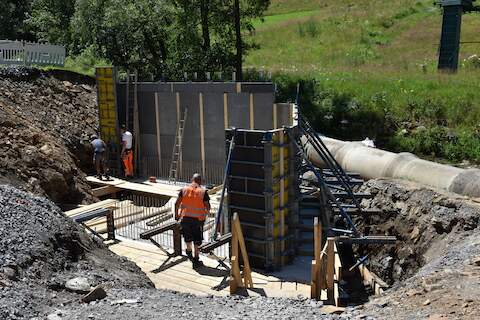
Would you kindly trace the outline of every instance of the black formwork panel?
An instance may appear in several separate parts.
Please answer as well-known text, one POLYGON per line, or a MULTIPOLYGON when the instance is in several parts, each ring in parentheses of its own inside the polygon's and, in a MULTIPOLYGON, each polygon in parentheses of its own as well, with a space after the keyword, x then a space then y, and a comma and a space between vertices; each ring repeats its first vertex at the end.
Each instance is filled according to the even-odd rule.
POLYGON ((264 131, 239 129, 226 131, 227 145, 235 134, 235 146, 232 153, 230 170, 228 178, 228 199, 230 216, 236 212, 240 220, 251 265, 256 268, 267 269, 279 269, 294 258, 296 237, 294 227, 298 220, 298 197, 297 193, 298 185, 293 157, 296 153, 287 133, 295 128, 283 128, 275 130, 264 131))

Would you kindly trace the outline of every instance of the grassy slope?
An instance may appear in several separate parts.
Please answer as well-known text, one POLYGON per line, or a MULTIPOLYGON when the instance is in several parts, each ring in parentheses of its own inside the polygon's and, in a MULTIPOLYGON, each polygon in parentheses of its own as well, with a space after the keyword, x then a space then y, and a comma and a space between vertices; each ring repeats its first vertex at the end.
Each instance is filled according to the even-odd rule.
MULTIPOLYGON (((399 0, 395 1, 373 0, 309 0, 273 0, 265 23, 256 23, 257 30, 253 38, 260 45, 260 49, 249 54, 246 60, 247 65, 278 70, 298 70, 305 72, 328 70, 343 70, 352 71, 353 69, 368 70, 376 67, 396 71, 408 68, 416 68, 418 64, 428 63, 435 64, 441 24, 440 10, 432 5, 432 0, 399 0), (299 27, 314 23, 317 30, 315 35, 300 35, 299 27)), ((472 14, 465 16, 462 36, 464 41, 479 40, 476 32, 480 26, 480 19, 478 15, 472 14)), ((480 44, 467 44, 462 47, 462 56, 466 57, 478 51, 480 44)))
MULTIPOLYGON (((436 72, 436 61, 441 23, 441 11, 433 6, 431 0, 327 0, 319 1, 273 0, 265 23, 258 23, 256 33, 251 37, 260 45, 260 49, 252 52, 246 57, 246 65, 294 75, 301 78, 314 78, 323 93, 313 101, 322 116, 333 112, 337 117, 329 123, 321 119, 317 123, 327 129, 338 127, 333 121, 338 121, 340 117, 355 118, 351 113, 365 114, 379 120, 370 125, 385 127, 381 129, 351 130, 357 139, 367 134, 372 135, 397 151, 404 150, 456 160, 466 158, 480 162, 480 146, 476 137, 472 138, 480 121, 480 102, 478 69, 468 67, 462 68, 457 75, 441 75, 436 72), (356 105, 357 111, 338 111, 342 104, 356 105), (419 132, 416 127, 427 127, 426 131, 419 132)), ((464 16, 462 41, 479 41, 476 31, 480 28, 480 17, 477 13, 464 16)), ((464 44, 461 50, 462 59, 479 52, 480 44, 464 44)), ((342 136, 342 132, 334 130, 326 133, 342 136)))

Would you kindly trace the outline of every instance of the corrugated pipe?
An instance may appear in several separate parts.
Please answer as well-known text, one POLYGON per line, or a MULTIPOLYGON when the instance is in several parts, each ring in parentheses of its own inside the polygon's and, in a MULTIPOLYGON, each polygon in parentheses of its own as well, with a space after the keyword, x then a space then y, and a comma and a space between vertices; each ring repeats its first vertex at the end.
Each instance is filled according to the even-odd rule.
MULTIPOLYGON (((476 169, 463 169, 437 163, 420 159, 411 153, 401 153, 397 154, 379 149, 368 147, 359 142, 347 142, 326 137, 322 137, 323 141, 332 154, 345 171, 355 172, 360 174, 364 178, 368 179, 385 177, 389 178, 404 179, 424 184, 432 187, 471 197, 480 197, 480 170, 476 169)), ((314 148, 307 144, 306 147, 308 157, 314 164, 320 167, 324 166, 323 162, 314 149, 314 148)), ((301 139, 304 143, 306 139, 301 139)))

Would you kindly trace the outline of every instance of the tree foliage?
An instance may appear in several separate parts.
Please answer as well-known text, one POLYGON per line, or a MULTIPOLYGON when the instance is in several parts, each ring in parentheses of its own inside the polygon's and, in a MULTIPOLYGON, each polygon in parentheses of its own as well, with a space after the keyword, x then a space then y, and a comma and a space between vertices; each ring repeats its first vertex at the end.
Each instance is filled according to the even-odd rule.
POLYGON ((71 55, 78 55, 85 51, 107 59, 115 65, 131 69, 136 69, 145 74, 164 75, 177 78, 182 76, 184 72, 222 71, 227 72, 233 70, 239 57, 254 46, 240 37, 240 55, 237 55, 237 36, 235 32, 234 5, 236 1, 240 4, 240 27, 243 33, 253 31, 252 19, 261 17, 269 4, 269 0, 28 0, 10 1, 2 0, 0 4, 0 14, 2 26, 4 21, 9 20, 13 30, 0 28, 0 37, 10 38, 25 28, 32 38, 65 45, 71 55))

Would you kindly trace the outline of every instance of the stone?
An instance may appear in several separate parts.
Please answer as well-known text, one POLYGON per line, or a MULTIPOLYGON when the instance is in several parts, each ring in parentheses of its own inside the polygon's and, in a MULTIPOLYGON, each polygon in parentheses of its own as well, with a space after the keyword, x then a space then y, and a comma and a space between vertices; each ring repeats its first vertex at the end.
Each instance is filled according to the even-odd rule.
POLYGON ((431 302, 428 298, 426 301, 424 301, 422 305, 425 306, 427 306, 431 304, 431 302))
POLYGON ((62 319, 61 316, 60 316, 56 313, 51 313, 53 314, 49 314, 47 317, 47 320, 60 320, 62 319))
POLYGON ((344 312, 345 308, 333 306, 334 305, 326 305, 321 308, 320 309, 321 312, 328 314, 341 314, 344 312))
POLYGON ((82 297, 81 301, 85 303, 87 303, 103 299, 108 295, 100 284, 93 289, 86 295, 82 297))
POLYGON ((15 280, 17 276, 17 272, 14 268, 10 267, 7 266, 2 268, 1 272, 5 277, 7 279, 11 280, 15 280))
POLYGON ((479 266, 480 266, 480 257, 477 257, 473 259, 472 264, 472 265, 479 266))
POLYGON ((90 292, 90 285, 88 279, 84 277, 79 277, 68 280, 65 284, 65 288, 71 291, 79 293, 86 293, 90 292))
POLYGON ((52 152, 52 148, 47 144, 43 145, 40 149, 40 151, 46 155, 50 155, 52 152))
POLYGON ((136 304, 141 302, 137 299, 122 299, 120 300, 116 300, 111 302, 112 307, 114 305, 132 304, 136 304))

